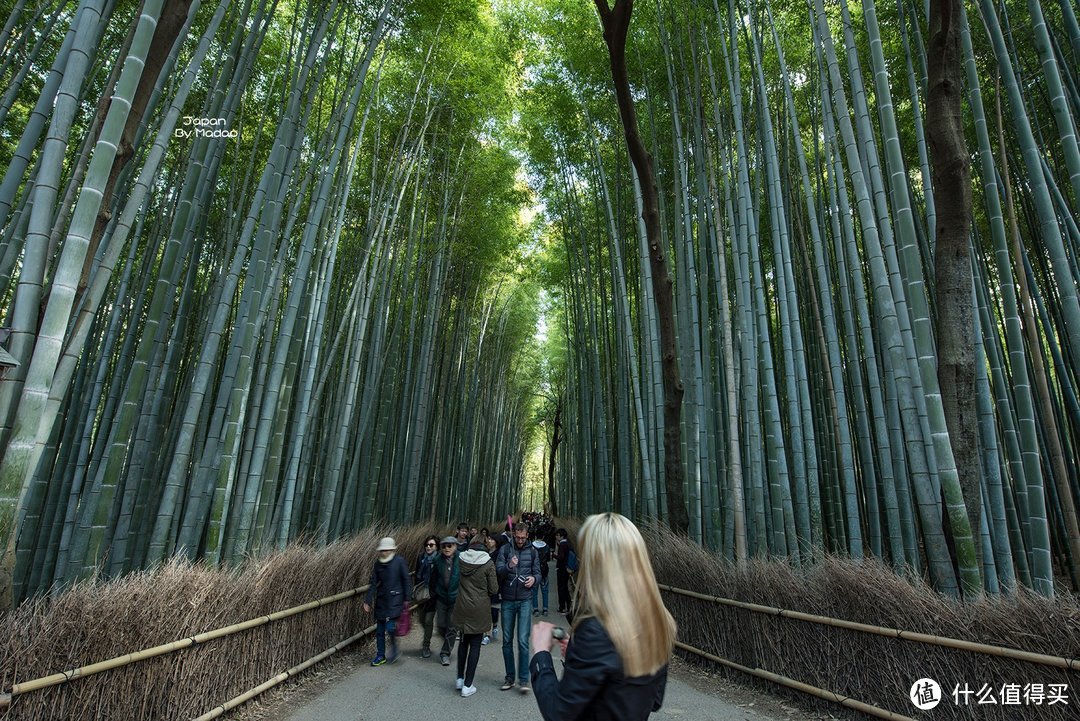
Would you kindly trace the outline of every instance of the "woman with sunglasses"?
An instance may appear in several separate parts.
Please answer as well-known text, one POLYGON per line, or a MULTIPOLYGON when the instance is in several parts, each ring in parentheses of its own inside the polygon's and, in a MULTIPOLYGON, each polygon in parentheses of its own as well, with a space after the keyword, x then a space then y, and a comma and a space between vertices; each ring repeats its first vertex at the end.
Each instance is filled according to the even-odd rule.
MULTIPOLYGON (((424 548, 417 557, 414 570, 415 588, 429 588, 432 569, 437 556, 439 539, 433 535, 425 540, 424 548)), ((423 629, 422 657, 428 659, 431 655, 430 646, 436 610, 435 604, 429 595, 427 600, 422 602, 422 607, 417 610, 423 629)))

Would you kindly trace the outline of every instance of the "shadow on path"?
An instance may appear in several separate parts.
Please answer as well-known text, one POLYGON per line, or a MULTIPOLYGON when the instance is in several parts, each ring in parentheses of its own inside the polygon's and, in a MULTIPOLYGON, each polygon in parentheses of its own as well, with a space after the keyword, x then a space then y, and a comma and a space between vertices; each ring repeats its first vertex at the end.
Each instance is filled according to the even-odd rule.
MULTIPOLYGON (((415 622, 411 634, 400 640, 401 654, 396 664, 370 667, 370 654, 357 657, 363 662, 342 669, 317 697, 302 692, 287 699, 266 717, 265 721, 539 721, 541 717, 532 694, 522 695, 516 689, 500 691, 504 673, 501 636, 482 649, 474 683, 478 690, 475 695, 463 699, 455 688, 457 651, 455 646, 450 667, 442 667, 437 654, 442 639, 436 635, 431 643, 435 653, 429 659, 420 658, 422 630, 415 622)), ((714 691, 701 690, 702 683, 688 684, 676 663, 668 684, 663 709, 649 717, 651 721, 677 719, 683 721, 789 721, 810 716, 792 715, 792 709, 774 712, 748 708, 724 699, 714 691)), ((566 626, 565 617, 554 614, 548 620, 566 626)), ((561 667, 556 649, 556 666, 561 667)))

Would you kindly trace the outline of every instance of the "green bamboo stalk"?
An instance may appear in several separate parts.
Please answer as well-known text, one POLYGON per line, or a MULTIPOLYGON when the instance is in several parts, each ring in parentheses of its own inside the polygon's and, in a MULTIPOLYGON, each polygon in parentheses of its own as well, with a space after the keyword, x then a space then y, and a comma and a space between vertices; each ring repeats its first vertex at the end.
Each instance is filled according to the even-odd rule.
MULTIPOLYGON (((8 450, 0 464, 0 483, 3 487, 0 499, 0 540, 9 550, 14 536, 11 519, 26 492, 27 485, 51 428, 41 428, 39 420, 60 355, 64 334, 75 298, 76 287, 101 201, 101 196, 126 120, 131 98, 138 83, 162 2, 158 0, 148 0, 139 19, 131 49, 99 137, 83 189, 75 208, 62 253, 52 279, 52 286, 31 357, 8 450), (20 486, 18 501, 13 492, 20 486)), ((3 564, 9 569, 13 560, 9 552, 5 552, 3 564)), ((11 590, 6 580, 0 592, 6 599, 11 590)))
MULTIPOLYGON (((873 278, 874 295, 881 321, 882 342, 886 348, 894 373, 892 378, 907 401, 908 428, 918 428, 911 418, 914 407, 907 371, 908 357, 904 347, 893 290, 890 286, 873 207, 864 176, 848 111, 848 105, 822 3, 816 0, 815 11, 819 39, 823 41, 834 102, 848 162, 848 170, 856 196, 859 216, 863 226, 864 244, 873 278)), ((925 546, 935 587, 944 593, 957 594, 956 579, 948 556, 940 523, 939 506, 925 470, 914 474, 913 485, 917 495, 925 546)), ((916 442, 914 456, 909 452, 909 461, 919 461, 922 442, 916 442)))

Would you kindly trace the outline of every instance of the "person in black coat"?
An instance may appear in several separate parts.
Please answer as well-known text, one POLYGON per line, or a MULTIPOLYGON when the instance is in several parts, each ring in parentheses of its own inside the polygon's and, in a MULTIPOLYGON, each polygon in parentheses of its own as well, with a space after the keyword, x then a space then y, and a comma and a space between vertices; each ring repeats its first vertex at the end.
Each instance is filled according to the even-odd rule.
POLYGON ((551 555, 551 550, 546 542, 539 537, 531 543, 538 553, 541 575, 541 580, 539 584, 533 586, 532 605, 532 615, 536 616, 541 613, 544 617, 548 615, 549 597, 549 587, 548 583, 549 569, 549 563, 551 555), (542 601, 542 607, 538 605, 538 601, 542 601))
POLYGON ((385 537, 380 540, 377 549, 379 557, 373 569, 363 607, 365 612, 371 612, 374 599, 374 614, 376 621, 376 639, 377 653, 370 665, 377 666, 396 661, 399 654, 395 633, 397 620, 405 609, 410 600, 411 585, 410 576, 406 562, 402 557, 396 554, 396 543, 393 538, 385 537), (386 652, 386 639, 388 635, 390 642, 389 656, 386 652))
POLYGON ((576 614, 570 637, 559 641, 565 663, 562 678, 558 679, 551 654, 554 626, 544 621, 533 626, 531 644, 534 650, 530 665, 531 679, 540 712, 545 721, 643 721, 662 706, 676 630, 675 622, 663 605, 641 533, 629 520, 619 514, 607 513, 587 517, 578 538, 579 569, 576 614))
POLYGON ((569 580, 570 576, 568 566, 570 547, 567 530, 560 527, 555 533, 555 548, 554 552, 556 561, 558 608, 559 613, 570 614, 572 605, 572 598, 569 588, 569 580))
POLYGON ((450 666, 450 657, 457 635, 452 619, 453 612, 459 590, 460 569, 457 539, 452 535, 443 538, 440 544, 440 555, 434 562, 429 584, 431 596, 434 600, 436 612, 435 625, 444 639, 440 654, 440 660, 443 666, 450 666))
POLYGON ((423 635, 421 656, 428 659, 431 655, 430 644, 434 628, 434 621, 436 614, 436 601, 430 594, 431 578, 435 563, 439 556, 439 538, 433 535, 425 539, 424 549, 419 555, 416 562, 414 572, 415 588, 422 590, 416 592, 419 597, 423 589, 428 589, 427 600, 416 604, 418 614, 423 630, 423 635))

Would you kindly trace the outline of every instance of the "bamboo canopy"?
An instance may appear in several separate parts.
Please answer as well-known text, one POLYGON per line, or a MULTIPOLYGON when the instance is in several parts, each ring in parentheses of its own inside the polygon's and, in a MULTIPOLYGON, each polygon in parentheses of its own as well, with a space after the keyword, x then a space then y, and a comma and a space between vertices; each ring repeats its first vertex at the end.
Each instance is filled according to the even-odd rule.
POLYGON ((957 599, 1029 589, 1048 598, 1080 586, 1080 438, 1080 141, 1080 28, 1073 3, 1027 0, 774 4, 768 0, 526 1, 230 0, 68 0, 48 5, 8 0, 0 43, 0 326, 7 331, 0 380, 0 605, 13 607, 95 578, 120 578, 180 557, 226 568, 304 539, 325 546, 381 522, 478 523, 546 505, 573 517, 613 508, 639 522, 658 520, 738 566, 763 557, 811 568, 829 555, 878 560, 957 599))

